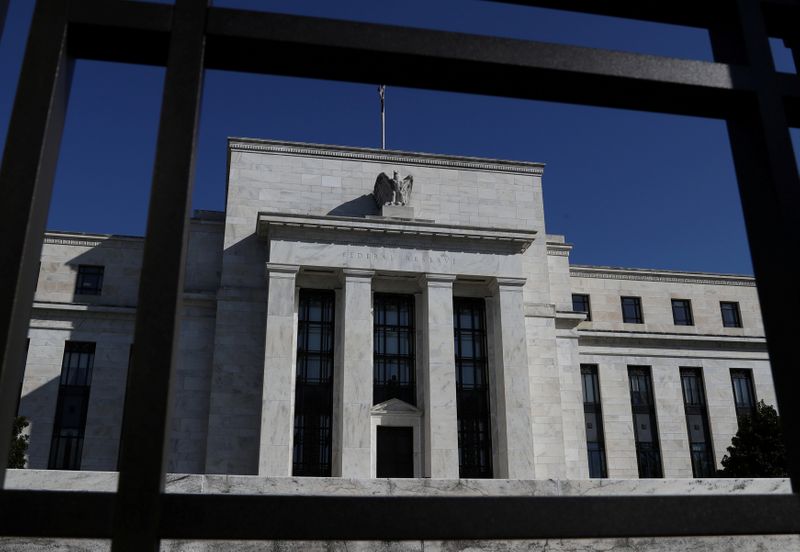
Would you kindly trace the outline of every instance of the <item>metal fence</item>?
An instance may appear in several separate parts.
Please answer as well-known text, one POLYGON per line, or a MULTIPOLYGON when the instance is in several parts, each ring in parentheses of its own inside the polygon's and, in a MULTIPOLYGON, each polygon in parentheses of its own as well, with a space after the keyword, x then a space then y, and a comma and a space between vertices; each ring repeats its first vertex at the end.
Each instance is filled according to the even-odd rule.
MULTIPOLYGON (((692 61, 555 44, 212 7, 204 0, 176 0, 174 6, 117 0, 37 0, 0 173, 3 213, 0 219, 0 436, 9 435, 22 373, 27 329, 74 58, 162 65, 166 70, 135 330, 136 351, 129 378, 121 446, 118 493, 0 491, 0 535, 51 537, 111 538, 114 551, 156 550, 161 539, 332 539, 341 540, 492 539, 800 533, 800 403, 793 395, 800 386, 800 372, 795 369, 795 323, 800 307, 794 256, 800 251, 800 184, 788 127, 800 125, 800 77, 775 72, 767 37, 783 38, 800 67, 800 0, 727 0, 648 2, 637 0, 518 0, 522 4, 705 28, 710 32, 715 62, 692 61), (719 118, 727 123, 766 332, 776 391, 787 443, 793 494, 768 496, 450 498, 384 497, 215 496, 164 494, 165 434, 176 345, 200 99, 205 68, 394 85, 719 118)), ((0 458, 6 459, 9 439, 0 438, 0 458)), ((1 462, 0 484, 6 472, 1 462)))

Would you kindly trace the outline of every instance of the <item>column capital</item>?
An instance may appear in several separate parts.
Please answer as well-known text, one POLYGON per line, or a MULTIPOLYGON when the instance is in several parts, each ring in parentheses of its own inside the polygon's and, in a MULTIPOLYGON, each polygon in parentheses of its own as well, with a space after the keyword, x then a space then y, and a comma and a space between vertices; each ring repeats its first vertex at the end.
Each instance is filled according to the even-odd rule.
POLYGON ((435 273, 425 273, 419 276, 419 281, 421 285, 431 287, 452 287, 453 283, 456 279, 456 275, 435 273))
POLYGON ((343 268, 340 273, 340 280, 342 281, 354 279, 365 279, 370 280, 374 276, 375 272, 374 270, 365 269, 343 268))
POLYGON ((297 274, 301 266, 278 263, 266 262, 265 265, 265 279, 276 278, 294 278, 297 274))
POLYGON ((492 285, 497 291, 506 290, 510 290, 514 288, 520 288, 524 286, 527 280, 526 278, 506 277, 497 277, 493 279, 492 285))

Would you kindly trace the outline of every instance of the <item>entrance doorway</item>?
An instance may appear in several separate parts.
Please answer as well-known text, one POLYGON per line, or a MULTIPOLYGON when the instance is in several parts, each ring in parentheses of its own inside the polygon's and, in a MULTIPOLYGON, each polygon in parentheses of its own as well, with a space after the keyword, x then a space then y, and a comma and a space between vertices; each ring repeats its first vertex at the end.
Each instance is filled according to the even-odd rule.
POLYGON ((377 426, 377 462, 376 477, 381 478, 410 478, 414 476, 413 467, 413 427, 399 427, 377 426))

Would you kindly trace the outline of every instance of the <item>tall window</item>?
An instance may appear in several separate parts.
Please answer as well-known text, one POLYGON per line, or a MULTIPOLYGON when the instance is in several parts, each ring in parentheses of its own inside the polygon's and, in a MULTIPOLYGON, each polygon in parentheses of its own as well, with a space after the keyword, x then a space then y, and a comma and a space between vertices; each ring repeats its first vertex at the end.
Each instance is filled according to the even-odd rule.
POLYGON ((641 301, 640 297, 621 297, 621 303, 623 319, 623 323, 633 323, 640 324, 644 323, 641 301))
POLYGON ((702 376, 700 368, 681 368, 680 373, 690 448, 692 467, 694 477, 713 477, 716 471, 712 450, 712 445, 702 376))
POLYGON ((572 294, 572 299, 573 311, 575 312, 586 313, 586 321, 591 321, 591 315, 590 296, 587 294, 572 294))
POLYGON ((83 265, 79 265, 75 292, 76 295, 100 295, 102 290, 104 271, 104 266, 83 265))
POLYGON ((392 398, 396 398, 411 404, 416 404, 414 332, 414 297, 410 295, 376 294, 373 303, 374 337, 374 382, 373 403, 377 404, 392 398))
POLYGON ((297 353, 293 457, 293 476, 331 476, 331 466, 334 344, 334 292, 319 290, 301 290, 298 317, 298 340, 297 353))
POLYGON ((742 326, 741 316, 738 302, 720 302, 721 314, 723 323, 723 327, 741 328, 742 326))
POLYGON ((589 473, 591 478, 607 478, 607 470, 603 428, 602 423, 602 412, 597 365, 581 364, 581 370, 584 404, 584 410, 587 442, 589 473))
POLYGON ((638 469, 640 478, 658 478, 662 477, 661 459, 656 420, 655 407, 650 370, 650 366, 628 366, 632 410, 638 469))
POLYGON ((486 346, 485 303, 482 299, 466 298, 454 298, 454 323, 458 432, 459 458, 459 477, 464 478, 489 478, 493 477, 487 354, 486 346))
POLYGON ((80 469, 81 459, 95 352, 95 343, 87 342, 68 342, 65 346, 50 452, 48 469, 75 470, 80 469))
POLYGON ((754 414, 756 406, 756 399, 751 370, 741 369, 731 369, 731 376, 737 419, 740 425, 743 418, 748 417, 754 414))
POLYGON ((674 324, 677 325, 690 326, 694 325, 690 300, 680 299, 671 299, 674 324))

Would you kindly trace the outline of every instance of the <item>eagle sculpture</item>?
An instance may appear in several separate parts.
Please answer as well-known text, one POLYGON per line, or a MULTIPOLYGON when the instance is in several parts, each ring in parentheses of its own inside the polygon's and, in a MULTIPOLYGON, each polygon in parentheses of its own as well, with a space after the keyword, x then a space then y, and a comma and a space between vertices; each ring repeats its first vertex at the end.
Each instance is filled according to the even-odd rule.
POLYGON ((400 181, 397 171, 394 171, 392 179, 385 173, 380 173, 377 178, 375 184, 373 194, 376 204, 380 207, 387 205, 406 205, 409 203, 413 184, 413 176, 409 175, 400 181))

